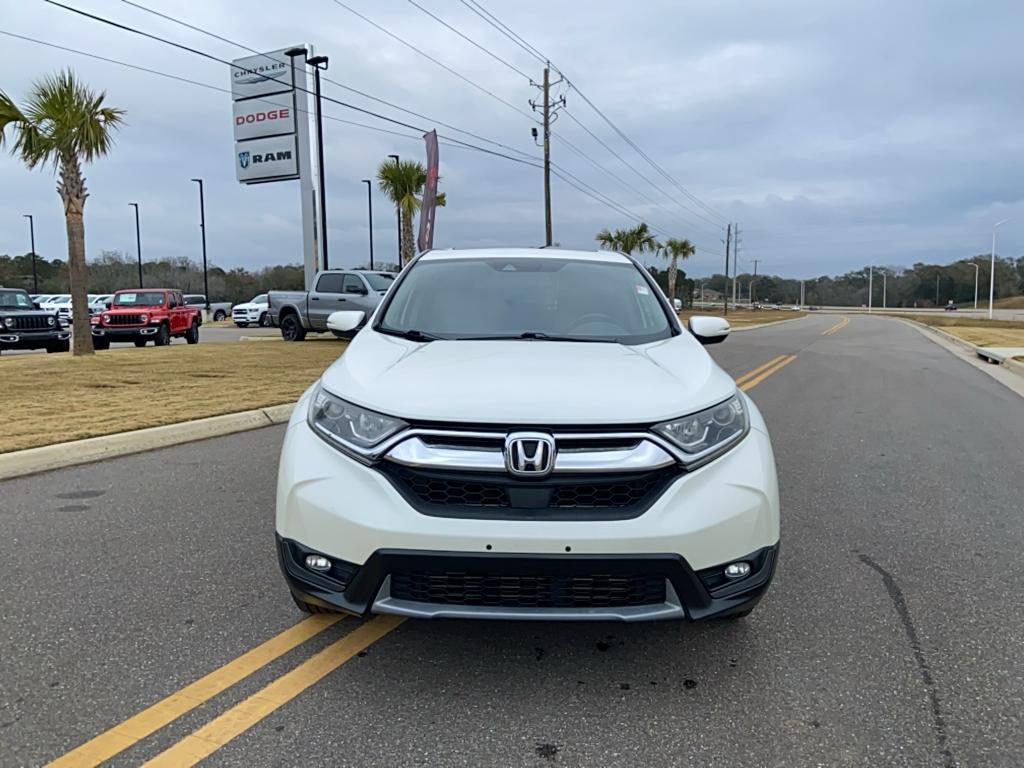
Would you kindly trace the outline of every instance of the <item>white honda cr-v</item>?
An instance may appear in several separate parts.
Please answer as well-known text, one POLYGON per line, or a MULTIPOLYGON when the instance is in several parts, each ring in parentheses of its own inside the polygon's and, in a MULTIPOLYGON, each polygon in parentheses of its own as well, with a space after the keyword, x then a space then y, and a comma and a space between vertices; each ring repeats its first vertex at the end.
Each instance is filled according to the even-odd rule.
MULTIPOLYGON (((623 254, 539 249, 427 251, 408 266, 339 360, 302 396, 287 427, 279 468, 276 526, 280 564, 293 596, 302 610, 390 613, 419 617, 624 620, 732 618, 747 615, 767 590, 776 566, 779 538, 779 502, 773 453, 764 421, 753 403, 701 347, 724 339, 729 325, 719 318, 696 318, 684 329, 661 291, 641 266, 623 254)), ((364 319, 361 312, 339 312, 328 321, 333 330, 356 329, 364 319)))

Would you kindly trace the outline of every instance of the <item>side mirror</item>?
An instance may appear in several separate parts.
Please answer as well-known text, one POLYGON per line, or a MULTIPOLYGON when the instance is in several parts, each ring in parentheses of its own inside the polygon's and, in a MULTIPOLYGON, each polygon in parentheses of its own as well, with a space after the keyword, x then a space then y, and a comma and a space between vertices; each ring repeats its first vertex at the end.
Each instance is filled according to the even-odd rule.
POLYGON ((688 322, 688 329, 700 343, 706 345, 720 343, 726 339, 730 331, 730 325, 725 318, 714 316, 692 316, 688 322))
POLYGON ((367 290, 364 288, 350 288, 344 291, 345 294, 354 295, 358 295, 363 296, 367 295, 367 290))
POLYGON ((328 330, 338 332, 348 332, 356 329, 361 325, 365 317, 364 311, 338 311, 330 314, 327 319, 327 326, 328 330))
POLYGON ((34 309, 38 310, 41 309, 41 306, 39 302, 33 302, 33 305, 34 309))

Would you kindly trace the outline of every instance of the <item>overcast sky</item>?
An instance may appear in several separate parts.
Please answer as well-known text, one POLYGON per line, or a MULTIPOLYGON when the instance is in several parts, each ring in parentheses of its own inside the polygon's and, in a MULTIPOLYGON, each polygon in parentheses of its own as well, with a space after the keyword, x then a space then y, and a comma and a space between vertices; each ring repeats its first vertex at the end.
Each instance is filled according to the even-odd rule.
MULTIPOLYGON (((1014 215, 1000 230, 1000 253, 1024 253, 1024 102, 1020 97, 1024 5, 1017 0, 988 0, 984 5, 943 0, 721 2, 481 0, 482 4, 543 53, 675 180, 719 214, 711 214, 686 198, 624 143, 572 89, 565 92, 569 111, 648 179, 638 176, 563 114, 554 130, 630 186, 614 180, 554 139, 553 159, 669 236, 688 237, 703 248, 685 269, 693 276, 722 270, 720 216, 741 225, 741 271, 760 258, 759 272, 804 277, 842 272, 869 263, 908 265, 919 260, 945 262, 989 250, 992 223, 1014 215)), ((210 261, 218 265, 251 267, 301 261, 298 182, 245 187, 235 182, 230 95, 0 35, 0 88, 19 101, 37 77, 68 65, 127 114, 113 154, 87 167, 86 243, 90 257, 107 248, 135 253, 132 201, 141 204, 143 257, 200 256, 197 190, 190 177, 205 178, 210 261)), ((140 0, 142 4, 260 51, 309 42, 330 58, 330 79, 523 151, 536 154, 527 117, 492 99, 331 1, 140 0)), ((437 212, 436 248, 543 243, 542 172, 483 153, 441 146, 441 175, 449 206, 437 212)), ((396 129, 412 139, 331 121, 324 123, 331 255, 334 265, 354 265, 368 258, 366 179, 389 152, 424 159, 419 132, 398 128, 337 105, 326 105, 325 115, 396 129)), ((227 88, 227 66, 87 20, 37 0, 0 0, 0 29, 227 88)), ((405 0, 344 0, 348 5, 526 112, 537 91, 523 78, 443 27, 405 0)), ((35 215, 37 252, 50 258, 66 255, 63 213, 50 172, 29 172, 5 152, 0 158, 0 254, 28 251, 27 212, 35 215)), ((630 219, 554 179, 554 239, 564 246, 591 248, 596 230, 631 225, 630 219)), ((230 60, 247 51, 160 19, 118 0, 64 0, 74 5, 230 60)), ((542 65, 456 0, 416 1, 538 81, 542 65)), ((395 260, 395 213, 374 189, 374 240, 377 258, 395 260)), ((325 94, 428 129, 435 126, 326 83, 325 94)))

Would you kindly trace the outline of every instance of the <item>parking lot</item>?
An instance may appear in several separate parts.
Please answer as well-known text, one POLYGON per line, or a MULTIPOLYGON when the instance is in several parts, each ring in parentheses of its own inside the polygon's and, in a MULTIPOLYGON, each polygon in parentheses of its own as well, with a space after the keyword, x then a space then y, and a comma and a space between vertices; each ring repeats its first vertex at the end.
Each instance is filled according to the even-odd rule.
POLYGON ((734 623, 570 624, 305 617, 294 608, 278 571, 273 535, 275 473, 283 427, 274 427, 1 483, 2 559, 0 658, 0 765, 188 765, 205 758, 210 765, 607 766, 1018 765, 1024 745, 1024 682, 1019 672, 1024 638, 1019 557, 1024 541, 1020 510, 1024 412, 1017 395, 897 319, 816 314, 789 323, 738 333, 710 351, 760 405, 773 435, 783 502, 782 556, 774 587, 750 618, 734 623))

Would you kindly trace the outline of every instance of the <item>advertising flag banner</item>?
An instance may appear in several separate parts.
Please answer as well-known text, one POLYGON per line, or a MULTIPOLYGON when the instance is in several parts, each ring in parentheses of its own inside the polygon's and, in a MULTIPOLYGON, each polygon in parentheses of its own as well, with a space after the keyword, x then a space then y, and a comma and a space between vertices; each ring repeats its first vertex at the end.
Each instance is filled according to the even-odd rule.
POLYGON ((423 135, 426 143, 427 163, 426 180, 423 195, 420 216, 420 226, 417 244, 420 252, 433 248, 434 219, 435 215, 439 164, 437 131, 435 130, 423 135))

